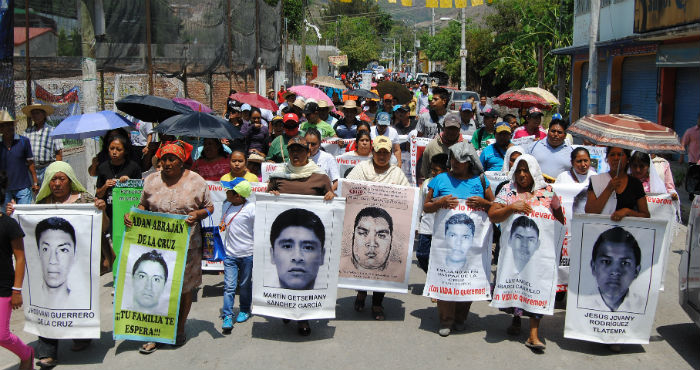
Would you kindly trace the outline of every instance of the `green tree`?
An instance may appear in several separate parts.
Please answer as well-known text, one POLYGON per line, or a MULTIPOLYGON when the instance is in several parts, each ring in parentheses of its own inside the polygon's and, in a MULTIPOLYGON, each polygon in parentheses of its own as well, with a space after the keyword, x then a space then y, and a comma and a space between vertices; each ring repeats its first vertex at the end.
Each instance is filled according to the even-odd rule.
MULTIPOLYGON (((287 30, 291 39, 299 40, 301 34, 304 16, 303 15, 303 7, 305 0, 283 0, 283 17, 287 19, 287 30)), ((284 23, 282 26, 284 27, 284 23)))
POLYGON ((58 37, 57 56, 81 56, 81 35, 78 29, 72 29, 70 36, 66 32, 64 28, 59 31, 58 37))

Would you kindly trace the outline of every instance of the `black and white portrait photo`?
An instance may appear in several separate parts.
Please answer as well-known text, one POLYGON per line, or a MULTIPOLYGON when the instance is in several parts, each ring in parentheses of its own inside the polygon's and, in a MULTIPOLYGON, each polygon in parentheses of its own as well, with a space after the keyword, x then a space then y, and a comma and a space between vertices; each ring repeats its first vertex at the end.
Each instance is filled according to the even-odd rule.
POLYGON ((167 315, 173 278, 172 274, 176 258, 176 252, 167 250, 156 249, 138 245, 132 245, 130 249, 124 284, 124 295, 122 299, 122 309, 149 314, 167 315))
POLYGON ((322 220, 313 212, 299 208, 293 208, 280 213, 273 222, 270 229, 270 239, 269 258, 276 272, 273 276, 266 276, 265 286, 296 290, 309 290, 326 288, 316 284, 320 268, 325 265, 326 257, 325 243, 326 233, 322 220))
POLYGON ((509 247, 511 248, 516 272, 520 273, 524 271, 528 263, 536 252, 540 245, 539 235, 540 233, 539 228, 535 222, 526 216, 520 216, 515 219, 511 225, 509 241, 509 247))
POLYGON ((643 313, 646 307, 647 291, 631 290, 631 286, 640 273, 642 260, 642 252, 638 242, 632 234, 620 226, 608 229, 600 234, 593 245, 589 265, 593 281, 588 284, 589 289, 578 296, 578 307, 599 311, 643 313))
POLYGON ((352 261, 354 266, 359 269, 378 270, 384 270, 387 266, 392 248, 393 220, 389 213, 383 209, 376 207, 367 207, 358 212, 355 218, 352 237, 352 261))
POLYGON ((469 257, 468 252, 472 246, 475 232, 475 226, 473 221, 465 214, 459 213, 449 217, 445 223, 445 242, 447 246, 447 252, 444 263, 445 268, 452 270, 465 270, 469 264, 481 264, 481 255, 477 254, 469 257))

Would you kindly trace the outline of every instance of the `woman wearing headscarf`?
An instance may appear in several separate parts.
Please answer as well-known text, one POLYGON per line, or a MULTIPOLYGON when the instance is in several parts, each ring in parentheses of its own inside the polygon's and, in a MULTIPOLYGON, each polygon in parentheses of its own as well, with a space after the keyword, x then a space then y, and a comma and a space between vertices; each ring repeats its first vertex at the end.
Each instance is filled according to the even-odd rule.
MULTIPOLYGON (((277 195, 282 193, 287 194, 293 194, 323 196, 326 201, 332 200, 335 196, 330 179, 324 171, 309 158, 309 148, 304 138, 300 136, 295 136, 288 141, 287 148, 289 159, 281 168, 270 174, 270 179, 268 183, 268 192, 277 195)), ((311 330, 308 320, 301 320, 297 322, 299 336, 310 336, 311 330)), ((291 320, 283 319, 285 324, 291 320)))
MULTIPOLYGON (((564 225, 565 221, 559 198, 550 186, 546 184, 537 160, 532 155, 524 154, 517 158, 509 173, 510 182, 504 186, 498 194, 488 213, 492 223, 501 223, 515 213, 530 214, 535 206, 542 206, 548 208, 556 220, 564 225)), ((543 315, 531 313, 520 308, 513 307, 500 309, 513 315, 512 323, 507 330, 508 335, 519 335, 521 326, 521 316, 530 316, 530 324, 529 337, 525 345, 533 349, 542 350, 546 348, 539 338, 538 333, 539 324, 543 315)))
MULTIPOLYGON (((410 185, 403 171, 395 165, 391 164, 391 160, 393 144, 389 138, 385 136, 377 136, 372 143, 372 158, 357 165, 353 169, 346 178, 350 180, 368 181, 373 182, 406 186, 410 185)), ((384 320, 385 316, 382 304, 385 292, 373 292, 371 313, 375 320, 384 320)), ((367 291, 358 291, 354 307, 356 311, 360 312, 364 308, 367 291)))
MULTIPOLYGON (((191 228, 181 295, 180 300, 175 346, 181 346, 186 342, 185 325, 192 304, 193 292, 202 282, 201 262, 202 258, 202 244, 200 222, 213 212, 214 208, 206 182, 198 173, 185 169, 184 164, 187 159, 185 148, 180 142, 173 142, 162 146, 159 150, 159 158, 162 163, 162 170, 150 175, 144 180, 142 196, 138 208, 146 211, 184 215, 187 215, 186 222, 191 228)), ((147 342, 138 350, 144 354, 152 353, 156 350, 158 345, 154 342, 147 342)), ((125 226, 130 227, 132 223, 128 212, 124 217, 125 226)))
POLYGON ((503 166, 501 171, 505 172, 509 172, 515 161, 519 156, 526 153, 525 149, 518 145, 514 145, 509 147, 506 152, 504 156, 504 161, 503 166))
MULTIPOLYGON (((463 141, 449 146, 450 164, 450 171, 439 174, 428 185, 429 190, 424 203, 423 210, 427 213, 433 213, 440 209, 453 209, 458 205, 460 199, 466 200, 466 204, 471 208, 488 211, 494 198, 487 179, 483 175, 483 169, 480 161, 471 143, 463 141)), ((466 320, 472 301, 462 302, 437 300, 440 325, 439 336, 448 336, 453 328, 458 331, 466 330, 466 320)))
POLYGON ((652 161, 650 155, 639 151, 636 151, 632 153, 629 166, 629 174, 641 181, 645 192, 648 194, 660 194, 669 193, 673 200, 677 200, 678 196, 673 182, 673 178, 671 177, 670 182, 665 182, 658 173, 656 167, 652 161))
MULTIPOLYGON (((78 180, 72 167, 67 162, 57 161, 50 164, 46 169, 44 179, 36 198, 36 204, 93 204, 104 212, 106 205, 104 200, 96 198, 90 194, 78 180)), ((58 365, 58 339, 46 338, 40 336, 36 351, 39 366, 46 369, 58 365)), ((72 351, 82 351, 90 345, 92 339, 73 339, 72 351)), ((104 237, 102 243, 102 250, 112 257, 112 251, 104 237)), ((6 212, 9 217, 14 211, 13 203, 8 203, 6 212)), ((103 229, 106 222, 103 218, 103 229)))

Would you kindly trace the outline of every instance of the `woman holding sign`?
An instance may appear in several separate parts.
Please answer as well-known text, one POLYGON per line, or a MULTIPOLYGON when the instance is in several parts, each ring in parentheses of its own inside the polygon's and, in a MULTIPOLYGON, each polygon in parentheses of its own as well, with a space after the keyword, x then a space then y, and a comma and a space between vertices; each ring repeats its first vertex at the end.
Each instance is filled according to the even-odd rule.
MULTIPOLYGON (((67 162, 57 161, 49 165, 46 169, 44 179, 36 198, 36 204, 85 204, 94 203, 97 208, 104 211, 106 206, 105 200, 99 199, 95 199, 83 186, 78 180, 71 166, 67 162)), ((52 367, 58 365, 58 339, 46 338, 40 336, 37 348, 37 356, 40 366, 45 367, 52 367)), ((71 351, 81 351, 87 348, 91 344, 91 339, 74 339, 71 351)), ((6 208, 6 212, 8 216, 12 215, 14 211, 13 203, 9 203, 6 208)), ((103 240, 102 245, 103 252, 112 254, 107 242, 103 240)))
MULTIPOLYGON (((466 199, 466 203, 470 208, 488 210, 491 206, 494 196, 489 186, 488 180, 483 176, 483 169, 478 157, 471 144, 467 142, 460 142, 449 147, 450 155, 450 170, 435 177, 428 185, 428 192, 423 208, 426 213, 435 213, 439 208, 454 209, 459 203, 459 199, 466 199)), ((441 300, 437 300, 437 304, 440 323, 439 336, 449 336, 452 328, 458 331, 466 330, 465 322, 472 302, 457 302, 441 300)), ((446 224, 446 239, 451 235, 461 235, 467 238, 470 233, 474 237, 473 222, 470 229, 466 223, 456 223, 454 224, 446 224)), ((458 254, 466 260, 466 252, 458 254)))
MULTIPOLYGON (((489 211, 489 217, 492 223, 501 223, 515 213, 528 214, 532 213, 535 206, 543 206, 549 209, 556 220, 563 224, 565 221, 559 198, 545 182, 539 165, 536 159, 528 154, 524 154, 517 158, 509 173, 510 183, 506 184, 498 194, 495 201, 489 211)), ((542 351, 546 348, 544 343, 539 339, 538 332, 539 324, 543 315, 529 312, 519 308, 512 307, 504 310, 514 315, 511 323, 506 332, 511 335, 519 335, 521 326, 521 316, 530 316, 530 326, 529 337, 525 344, 529 348, 542 351)))
MULTIPOLYGON (((288 141, 287 148, 289 155, 289 161, 281 169, 270 174, 270 178, 267 189, 269 193, 277 195, 281 193, 307 195, 324 196, 324 200, 332 200, 335 196, 330 179, 326 173, 315 163, 309 159, 310 152, 309 147, 305 139, 300 136, 295 136, 288 141)), ((304 336, 310 335, 311 329, 308 320, 297 321, 299 335, 304 336)), ((290 321, 287 319, 282 319, 285 324, 290 321)))
MULTIPOLYGON (((377 136, 372 144, 372 159, 361 163, 354 167, 352 171, 348 174, 347 179, 382 183, 406 186, 411 186, 401 168, 391 164, 392 153, 391 152, 393 147, 389 138, 385 136, 377 136)), ((376 321, 385 319, 382 303, 385 293, 383 292, 373 292, 372 301, 372 315, 376 321)), ((358 291, 354 307, 358 312, 363 310, 367 293, 366 291, 358 291)))
POLYGON ((642 182, 636 178, 628 175, 628 169, 630 157, 630 150, 617 147, 607 147, 606 160, 610 167, 610 172, 591 176, 585 209, 586 213, 599 214, 610 214, 611 221, 619 221, 626 216, 650 218, 650 215, 642 182))
MULTIPOLYGON (((156 212, 187 215, 186 223, 192 227, 189 243, 180 301, 175 346, 181 346, 186 342, 185 330, 185 324, 192 304, 193 290, 201 284, 202 278, 201 268, 202 250, 202 243, 200 225, 199 221, 204 219, 215 210, 210 197, 209 189, 204 179, 196 173, 184 168, 184 163, 187 159, 184 146, 177 142, 167 144, 160 148, 159 157, 163 164, 163 168, 160 172, 151 174, 144 180, 142 197, 138 208, 152 212, 156 212)), ((155 342, 147 342, 140 348, 140 352, 146 354, 154 352, 158 346, 155 342)), ((127 212, 124 218, 125 226, 131 227, 132 223, 127 212)))

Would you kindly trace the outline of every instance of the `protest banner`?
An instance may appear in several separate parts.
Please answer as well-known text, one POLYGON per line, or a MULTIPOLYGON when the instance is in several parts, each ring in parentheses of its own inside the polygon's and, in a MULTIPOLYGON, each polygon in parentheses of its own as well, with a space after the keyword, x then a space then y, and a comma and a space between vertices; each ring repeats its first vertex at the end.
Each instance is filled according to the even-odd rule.
POLYGON ((700 320, 700 197, 696 196, 690 208, 685 246, 681 251, 681 256, 678 268, 679 280, 679 299, 681 306, 697 325, 700 320))
POLYGON ((560 197, 562 208, 566 221, 565 225, 566 229, 566 234, 562 248, 561 257, 558 269, 557 282, 557 292, 562 292, 567 290, 570 270, 570 259, 568 249, 568 245, 571 236, 570 229, 571 223, 576 213, 585 213, 585 206, 587 199, 587 195, 588 183, 555 183, 551 184, 555 193, 560 197))
POLYGON ((360 181, 352 181, 341 179, 339 187, 340 194, 347 199, 343 224, 342 252, 340 259, 339 287, 362 290, 407 293, 409 272, 412 259, 412 252, 419 207, 419 188, 360 181))
POLYGON ((331 64, 335 67, 347 66, 348 64, 348 56, 346 55, 336 55, 334 56, 328 56, 329 62, 331 64))
POLYGON ((263 162, 261 166, 261 173, 262 181, 263 183, 267 183, 269 181, 269 177, 270 173, 274 172, 278 169, 283 167, 286 163, 281 163, 263 162))
POLYGON ((99 283, 102 222, 102 211, 97 210, 93 204, 68 204, 22 205, 16 204, 13 215, 25 233, 24 246, 26 272, 22 292, 25 320, 24 331, 44 337, 56 339, 69 338, 100 338, 100 311, 99 296, 101 287, 99 283))
POLYGON ((121 339, 158 342, 171 344, 175 343, 176 332, 181 292, 191 229, 185 222, 187 216, 144 211, 136 208, 131 208, 130 218, 133 224, 124 234, 114 298, 114 340, 121 339))
MULTIPOLYGON (((411 175, 409 178, 413 185, 417 185, 417 170, 418 166, 425 148, 432 139, 424 137, 417 137, 413 136, 410 140, 411 145, 410 146, 411 164, 410 162, 411 170, 411 175)), ((427 174, 423 174, 424 177, 427 174)))
POLYGON ((485 171, 484 174, 487 179, 488 179, 490 187, 495 197, 497 194, 496 190, 499 184, 505 181, 509 180, 509 172, 499 171, 485 171))
POLYGON ((529 151, 530 147, 537 141, 534 134, 529 136, 521 137, 519 138, 511 139, 511 143, 514 145, 518 145, 522 147, 525 151, 529 151))
POLYGON ((676 205, 679 201, 673 201, 670 194, 651 194, 646 196, 647 203, 651 219, 658 219, 668 221, 664 235, 663 243, 661 247, 661 251, 659 263, 662 269, 660 288, 663 292, 665 281, 665 275, 667 264, 667 259, 671 244, 676 234, 678 223, 676 213, 676 205))
POLYGON ((338 271, 345 199, 336 197, 332 202, 323 201, 322 197, 316 196, 282 194, 278 196, 262 193, 258 193, 256 201, 256 215, 254 228, 253 299, 252 314, 270 316, 294 320, 323 319, 334 318, 337 293, 338 271))
POLYGON ((568 294, 564 337, 602 343, 625 343, 648 344, 657 306, 662 269, 659 265, 664 234, 668 220, 663 220, 626 217, 620 222, 612 222, 608 215, 596 215, 582 214, 575 217, 572 224, 572 241, 569 245, 571 260, 571 273, 568 294))
POLYGON ((116 259, 112 270, 114 278, 116 279, 123 235, 125 230, 124 221, 124 214, 128 213, 132 207, 136 207, 139 203, 141 198, 143 187, 143 180, 139 179, 131 179, 124 182, 118 181, 113 189, 112 196, 112 244, 116 259))
POLYGON ((371 158, 371 156, 360 156, 348 153, 337 157, 336 158, 339 168, 340 178, 346 178, 347 176, 352 170, 356 165, 371 158))
POLYGON ((493 297, 490 306, 498 308, 517 307, 532 313, 549 315, 553 314, 557 275, 557 268, 559 264, 561 248, 565 233, 564 226, 556 220, 548 208, 541 206, 532 206, 533 212, 528 215, 514 214, 500 224, 502 231, 500 242, 501 248, 498 261, 499 263, 493 297))
POLYGON ((491 299, 490 279, 491 269, 492 226, 485 211, 469 208, 464 200, 460 200, 458 206, 453 209, 439 209, 435 216, 428 271, 423 293, 427 297, 448 301, 478 301, 491 299))
POLYGON ((354 143, 355 139, 326 138, 321 141, 321 148, 328 153, 336 157, 346 153, 345 148, 353 143, 354 143), (343 144, 341 147, 338 142, 342 142, 343 144))
POLYGON ((371 86, 373 74, 370 70, 370 72, 362 72, 361 75, 361 80, 359 86, 360 89, 368 90, 369 92, 372 88, 371 86))
POLYGON ((581 146, 588 150, 591 158, 591 166, 598 174, 609 172, 610 168, 606 161, 607 151, 607 147, 603 146, 590 146, 574 145, 573 148, 581 146))
MULTIPOLYGON (((211 221, 218 226, 222 218, 223 205, 226 200, 226 192, 219 182, 213 181, 206 181, 210 191, 211 200, 214 206, 214 211, 211 216, 211 221)), ((212 250, 204 250, 203 253, 202 266, 202 270, 211 271, 224 271, 223 261, 209 261, 203 257, 214 252, 212 250)), ((267 184, 257 182, 251 184, 252 195, 246 201, 255 202, 255 192, 267 192, 267 184)), ((208 218, 201 223, 204 225, 209 227, 210 222, 208 218)), ((220 233, 222 240, 225 240, 225 234, 227 230, 220 233)), ((208 248, 209 247, 203 244, 203 248, 208 248)))

